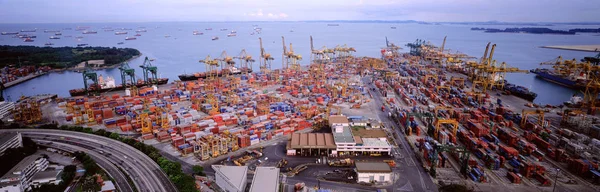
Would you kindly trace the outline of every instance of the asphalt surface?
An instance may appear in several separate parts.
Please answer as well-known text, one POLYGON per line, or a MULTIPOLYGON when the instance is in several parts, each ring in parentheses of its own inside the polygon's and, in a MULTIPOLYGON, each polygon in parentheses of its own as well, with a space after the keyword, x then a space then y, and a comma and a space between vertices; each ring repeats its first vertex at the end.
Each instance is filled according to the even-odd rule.
POLYGON ((65 151, 73 153, 79 151, 85 152, 87 154, 98 164, 98 166, 105 170, 110 177, 114 179, 115 183, 115 187, 118 191, 125 192, 133 192, 134 190, 127 181, 127 176, 122 173, 116 166, 114 162, 105 156, 91 150, 73 145, 63 143, 55 142, 51 142, 35 136, 31 138, 39 145, 51 148, 60 149, 63 151, 65 151))
POLYGON ((132 179, 138 191, 154 191, 158 192, 173 191, 177 191, 176 187, 172 184, 167 176, 154 161, 140 151, 124 143, 108 138, 91 134, 82 133, 69 131, 57 130, 27 129, 16 129, 7 131, 17 131, 22 133, 26 137, 33 137, 39 140, 43 140, 55 143, 59 143, 73 145, 87 149, 87 150, 102 154, 111 160, 111 162, 126 172, 132 179))

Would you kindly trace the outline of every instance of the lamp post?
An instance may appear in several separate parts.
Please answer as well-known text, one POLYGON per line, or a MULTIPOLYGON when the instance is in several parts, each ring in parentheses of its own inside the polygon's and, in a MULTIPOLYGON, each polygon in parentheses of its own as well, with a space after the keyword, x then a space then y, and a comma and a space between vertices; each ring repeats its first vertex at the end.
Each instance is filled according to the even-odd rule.
POLYGON ((560 171, 559 167, 558 169, 557 167, 556 172, 557 170, 554 183, 553 192, 554 192, 556 188, 558 175, 560 171))

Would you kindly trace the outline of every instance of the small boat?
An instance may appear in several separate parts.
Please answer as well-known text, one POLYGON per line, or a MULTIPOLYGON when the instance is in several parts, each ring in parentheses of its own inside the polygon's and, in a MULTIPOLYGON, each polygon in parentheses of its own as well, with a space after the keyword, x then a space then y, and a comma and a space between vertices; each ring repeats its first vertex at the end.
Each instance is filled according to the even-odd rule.
POLYGON ((218 40, 220 38, 216 36, 211 38, 213 39, 211 40, 218 40))
POLYGON ((60 37, 54 36, 50 36, 49 39, 60 39, 60 37))
POLYGON ((97 34, 97 32, 95 31, 84 31, 81 33, 86 34, 97 34))
POLYGON ((30 38, 26 38, 25 37, 24 42, 34 42, 34 40, 30 38))
POLYGON ((120 32, 115 32, 115 35, 121 35, 128 34, 128 32, 118 31, 120 32))
POLYGON ((396 29, 396 27, 391 27, 391 29, 396 29))
POLYGON ((237 31, 233 30, 229 33, 236 34, 236 32, 237 31))
POLYGON ((19 32, 36 32, 37 29, 33 29, 31 30, 22 30, 19 32))
POLYGON ((120 42, 116 44, 121 45, 125 43, 123 42, 120 42))
POLYGON ((295 32, 292 30, 290 30, 290 32, 295 32))
POLYGON ((225 28, 223 28, 219 30, 223 31, 227 31, 227 29, 225 28))
POLYGON ((61 31, 55 30, 44 30, 44 33, 57 33, 61 31))
POLYGON ((48 46, 50 46, 55 45, 53 43, 49 42, 48 42, 43 45, 48 46))
POLYGON ((231 37, 236 36, 236 34, 235 33, 231 33, 226 36, 231 37))
POLYGON ((165 39, 166 38, 172 37, 169 35, 165 35, 165 39))
POLYGON ((89 44, 83 43, 81 44, 77 44, 78 48, 79 47, 87 46, 89 44))
POLYGON ((256 33, 252 32, 251 31, 250 35, 254 35, 256 33))
POLYGON ((63 34, 60 32, 55 33, 56 36, 61 36, 63 34))
POLYGON ((105 32, 110 32, 114 31, 114 29, 104 29, 105 32))
POLYGON ((147 32, 147 30, 145 29, 138 29, 140 30, 136 30, 136 32, 147 32))
POLYGON ((141 36, 141 34, 139 33, 136 34, 136 35, 133 36, 141 36))
POLYGON ((125 40, 135 40, 138 38, 132 37, 126 37, 125 40))
POLYGON ((75 38, 80 39, 84 38, 82 37, 84 36, 78 36, 75 38))
POLYGON ((212 30, 212 28, 207 28, 204 30, 212 30))
POLYGON ((193 30, 193 35, 203 35, 203 33, 202 32, 194 31, 193 30))
POLYGON ((151 59, 148 60, 150 61, 155 61, 155 59, 153 58, 151 59))

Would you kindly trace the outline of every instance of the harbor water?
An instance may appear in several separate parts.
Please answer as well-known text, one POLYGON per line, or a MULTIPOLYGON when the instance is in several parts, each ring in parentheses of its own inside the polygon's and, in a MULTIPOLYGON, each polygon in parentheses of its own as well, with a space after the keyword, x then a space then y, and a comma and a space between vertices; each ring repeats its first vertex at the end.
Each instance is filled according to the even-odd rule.
MULTIPOLYGON (((37 32, 23 32, 37 37, 34 42, 25 42, 21 39, 6 35, 0 36, 0 45, 25 45, 42 46, 49 41, 56 46, 75 46, 86 43, 90 46, 127 47, 140 50, 143 55, 130 61, 129 65, 136 69, 136 76, 142 77, 141 70, 138 66, 142 64, 145 56, 156 60, 152 63, 159 68, 159 76, 169 78, 170 81, 177 80, 179 74, 205 71, 205 65, 198 62, 208 55, 216 59, 225 50, 229 56, 237 56, 243 48, 258 61, 252 66, 257 71, 260 51, 258 37, 262 38, 265 51, 274 56, 273 68, 280 68, 282 64, 282 47, 281 36, 285 36, 286 46, 292 43, 294 52, 303 56, 302 65, 308 65, 310 58, 310 45, 309 36, 313 36, 315 50, 326 46, 330 48, 345 44, 358 50, 354 55, 363 56, 380 57, 380 51, 385 45, 385 36, 391 42, 404 48, 403 52, 409 51, 405 44, 420 39, 424 39, 438 46, 442 44, 444 36, 448 36, 445 48, 454 53, 458 51, 478 58, 482 56, 488 41, 497 44, 494 59, 512 66, 527 70, 540 67, 539 63, 561 56, 566 59, 581 58, 595 55, 595 53, 540 48, 541 46, 558 45, 600 44, 600 36, 593 34, 559 35, 519 34, 505 33, 485 33, 481 31, 471 31, 470 27, 503 28, 515 26, 498 26, 452 25, 446 24, 436 25, 380 23, 339 23, 339 26, 330 26, 322 22, 175 22, 171 23, 105 23, 83 24, 0 24, 0 32, 13 32, 37 28, 37 32), (44 30, 59 30, 63 33, 61 39, 48 39, 55 33, 44 33, 44 30), (85 26, 98 34, 85 34, 75 30, 79 26, 85 26), (141 26, 147 30, 134 40, 125 40, 126 37, 133 37, 141 26), (118 31, 128 31, 127 35, 114 35, 118 31), (237 36, 227 37, 233 29, 237 32, 237 36), (111 27, 115 31, 105 31, 102 27, 111 27), (203 35, 193 35, 193 31, 200 31, 203 35), (260 33, 254 31, 256 27, 262 28, 260 33), (219 36, 219 40, 211 40, 214 36, 219 36), (125 28, 132 30, 119 30, 125 28), (84 37, 78 40, 78 36, 84 37)), ((83 79, 81 73, 66 71, 57 73, 50 73, 7 89, 4 96, 15 100, 22 95, 30 95, 52 93, 65 97, 69 96, 69 89, 83 88, 83 79)), ((539 94, 534 103, 547 104, 560 104, 569 99, 576 91, 535 78, 534 74, 508 74, 506 78, 509 82, 529 88, 539 94)), ((112 76, 120 84, 120 73, 117 68, 97 71, 99 75, 112 76)), ((547 27, 552 29, 597 28, 600 26, 583 26, 561 25, 547 27)))

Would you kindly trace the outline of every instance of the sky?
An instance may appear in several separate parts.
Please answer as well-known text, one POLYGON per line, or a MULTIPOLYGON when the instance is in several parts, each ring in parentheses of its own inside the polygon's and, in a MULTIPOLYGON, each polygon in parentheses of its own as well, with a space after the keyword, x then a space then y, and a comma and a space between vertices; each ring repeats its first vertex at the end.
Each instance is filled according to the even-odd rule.
POLYGON ((156 22, 179 21, 295 21, 318 20, 413 20, 431 22, 460 22, 489 21, 522 22, 597 22, 600 17, 600 3, 596 0, 0 0, 0 23, 75 23, 98 22, 156 22))

